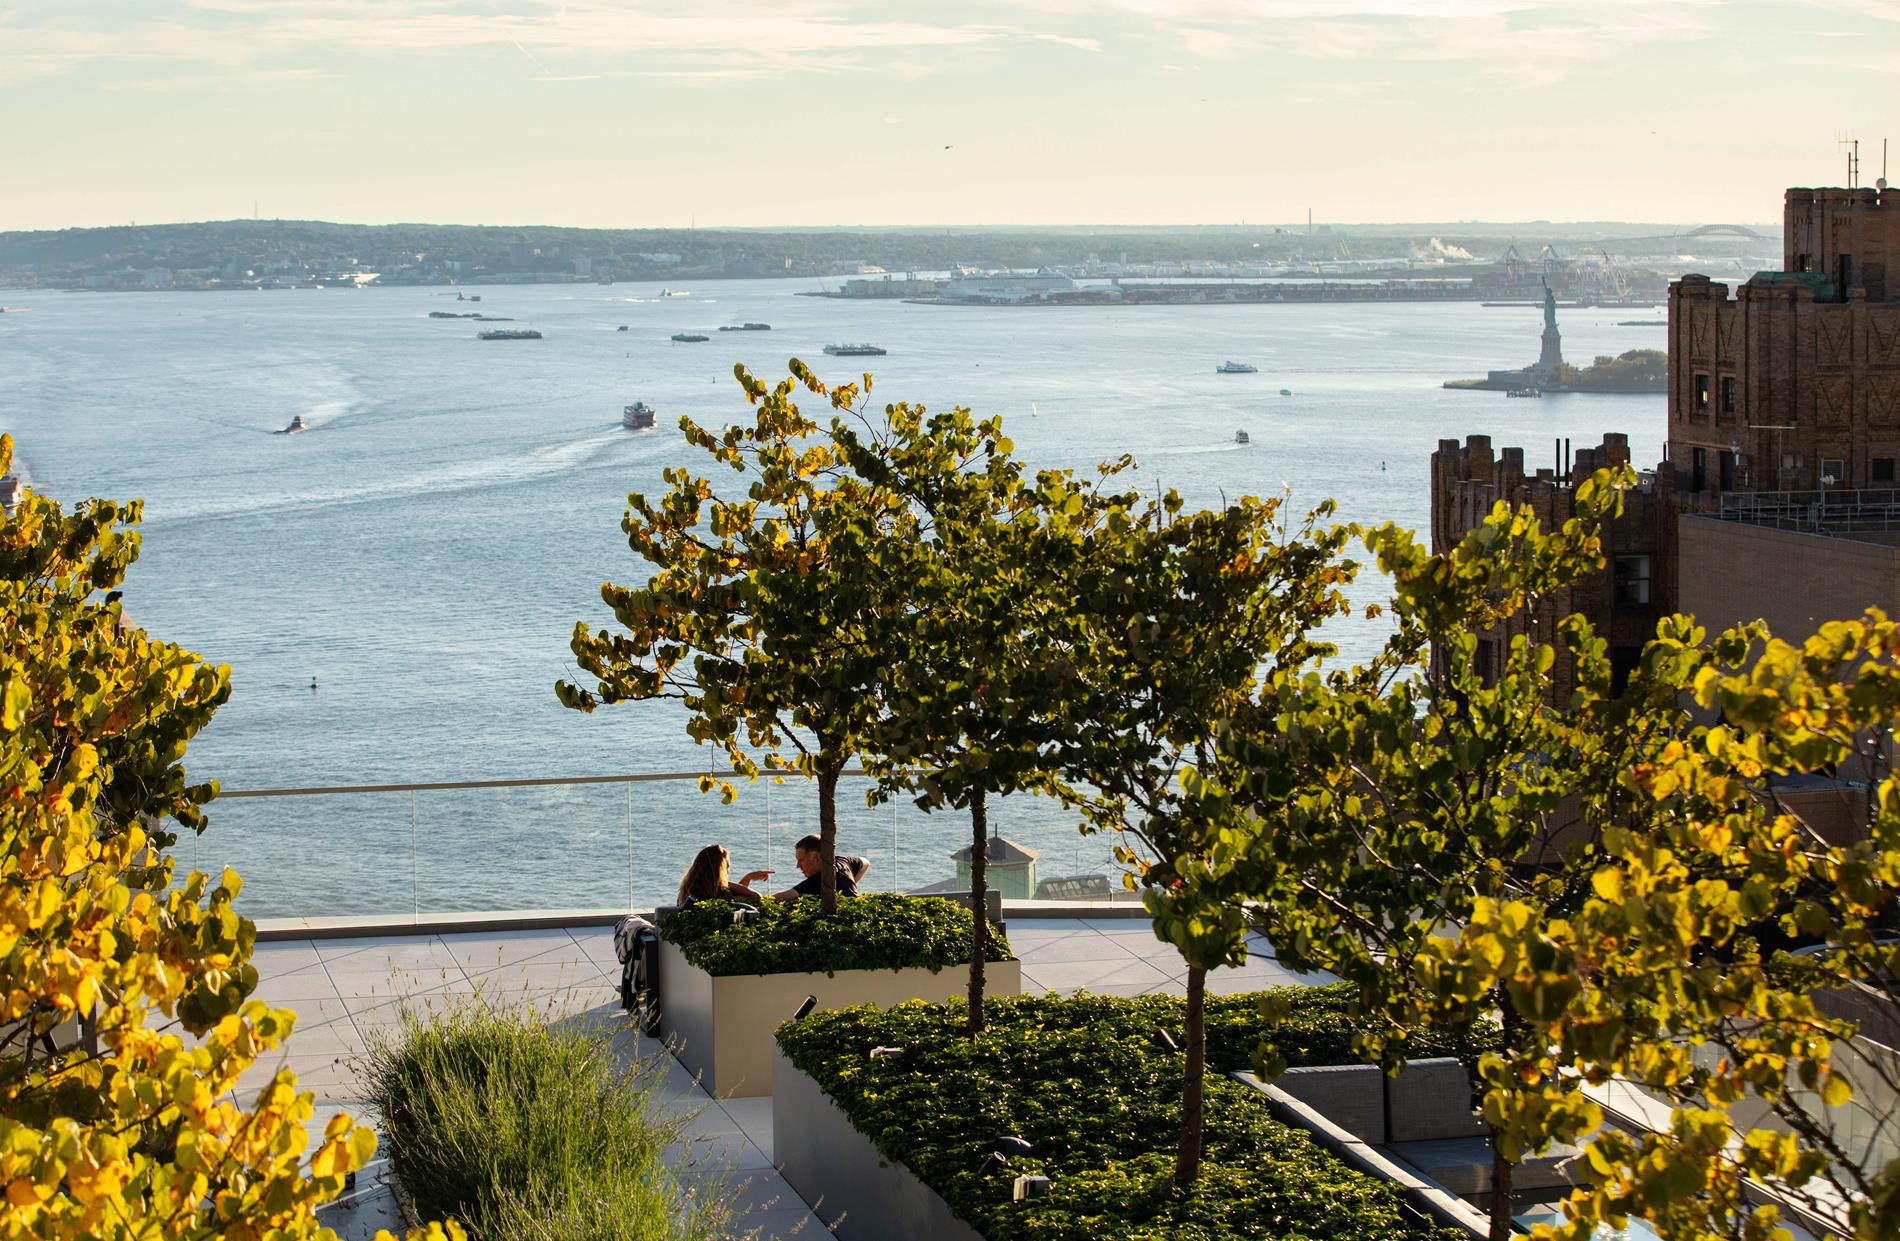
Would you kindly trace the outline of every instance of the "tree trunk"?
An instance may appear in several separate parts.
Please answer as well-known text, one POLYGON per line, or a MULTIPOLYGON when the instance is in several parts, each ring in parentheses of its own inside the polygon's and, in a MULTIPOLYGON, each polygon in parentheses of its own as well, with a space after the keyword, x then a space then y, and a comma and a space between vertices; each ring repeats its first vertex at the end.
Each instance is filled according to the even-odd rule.
POLYGON ((973 1038, 985 1028, 983 1005, 985 979, 985 962, 988 939, 987 908, 987 847, 988 837, 986 791, 980 786, 972 790, 970 801, 973 849, 971 863, 971 906, 973 914, 973 935, 968 990, 968 1031, 973 1038))
POLYGON ((1201 1160, 1204 1122, 1203 1109, 1203 1085, 1205 1058, 1204 1008, 1206 968, 1191 964, 1187 972, 1186 1058, 1183 1072, 1182 1119, 1177 1161, 1176 1182, 1182 1189, 1191 1186, 1198 1177, 1201 1160))
POLYGON ((1513 1195, 1511 1186, 1513 1166, 1504 1156, 1494 1134, 1493 1141, 1494 1148, 1491 1187, 1491 1197, 1488 1241, 1508 1241, 1513 1235, 1513 1195))
POLYGON ((837 824, 835 799, 841 768, 834 766, 821 769, 818 776, 821 850, 821 894, 823 913, 828 916, 835 914, 837 908, 836 839, 837 824))

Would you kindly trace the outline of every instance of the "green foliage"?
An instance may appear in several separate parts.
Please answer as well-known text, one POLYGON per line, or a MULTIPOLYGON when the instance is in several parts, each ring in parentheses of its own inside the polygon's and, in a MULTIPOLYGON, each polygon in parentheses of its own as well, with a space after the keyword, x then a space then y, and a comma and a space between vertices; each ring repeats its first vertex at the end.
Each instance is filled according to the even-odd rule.
POLYGON ((1121 1238, 1221 1241, 1230 1238, 1445 1239, 1456 1234, 1408 1221, 1393 1187, 1350 1170, 1299 1132, 1271 1120, 1263 1096, 1223 1077, 1206 1083, 1209 1106, 1204 1176, 1187 1190, 1175 1186, 1171 1136, 1183 1086, 1177 1056, 1162 1053, 1151 1038, 1158 1014, 1181 1015, 1180 1001, 1010 996, 993 1002, 990 1029, 976 1041, 962 1036, 962 1006, 917 1004, 823 1012, 780 1027, 778 1040, 793 1064, 811 1076, 880 1153, 907 1166, 989 1241, 1105 1241, 1121 1238), (1026 1138, 1035 1151, 986 1176, 980 1170, 997 1137, 1026 1138), (1012 1179, 1028 1172, 1052 1177, 1052 1195, 1023 1204, 1012 1203, 1012 1179), (869 1060, 874 1046, 902 1047, 901 1058, 869 1060))
MULTIPOLYGON (((119 607, 98 596, 118 586, 138 551, 139 504, 92 500, 71 511, 29 491, 0 521, 0 1179, 6 1193, 5 1236, 42 1239, 239 1237, 262 1241, 332 1238, 315 1215, 375 1149, 375 1135, 339 1114, 311 1141, 312 1098, 286 1068, 238 1094, 246 1070, 290 1036, 296 1015, 249 998, 259 980, 251 959, 256 928, 232 909, 241 885, 235 872, 177 878, 160 815, 199 829, 215 785, 186 782, 184 747, 229 695, 228 671, 126 623, 119 607)), ((0 435, 0 475, 12 464, 12 437, 0 435)))
MULTIPOLYGON (((839 775, 870 738, 880 719, 884 668, 911 621, 901 590, 917 541, 918 516, 905 498, 844 468, 835 419, 830 433, 802 412, 792 396, 800 385, 842 413, 853 412, 870 384, 828 387, 794 358, 791 377, 769 389, 740 366, 734 370, 755 419, 715 433, 682 416, 684 438, 742 481, 722 496, 711 480, 681 466, 663 471, 669 490, 657 499, 632 493, 622 525, 631 549, 654 570, 644 587, 602 586, 601 594, 623 632, 595 631, 578 622, 570 643, 577 663, 595 684, 558 683, 559 701, 577 711, 629 700, 676 698, 688 709, 688 732, 697 742, 721 746, 734 770, 755 777, 762 766, 815 777, 818 786, 824 903, 834 907, 835 795, 839 775)), ((702 789, 720 786, 730 801, 733 787, 706 776, 702 789)))
MULTIPOLYGON (((731 915, 736 906, 725 901, 703 901, 659 917, 661 937, 679 946, 688 962, 714 976, 925 967, 934 971, 970 963, 974 920, 968 908, 947 899, 871 893, 842 903, 835 914, 825 916, 816 898, 762 901, 756 919, 734 924, 731 915)), ((1015 960, 1003 936, 991 924, 986 941, 988 961, 1015 960)))
POLYGON ((638 1060, 623 1069, 604 1036, 548 1026, 532 1011, 489 1008, 473 1001, 426 1013, 405 1006, 397 1026, 373 1034, 365 1068, 369 1101, 380 1115, 385 1150, 403 1188, 420 1212, 461 1219, 477 1241, 706 1241, 727 1234, 718 1195, 683 1185, 662 1161, 666 1150, 684 1132, 684 1119, 664 1117, 649 1066, 638 1060))

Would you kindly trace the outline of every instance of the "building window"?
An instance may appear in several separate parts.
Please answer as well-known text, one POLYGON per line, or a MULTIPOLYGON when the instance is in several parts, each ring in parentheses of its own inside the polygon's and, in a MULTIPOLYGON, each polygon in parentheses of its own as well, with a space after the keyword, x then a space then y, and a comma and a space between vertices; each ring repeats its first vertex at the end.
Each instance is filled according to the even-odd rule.
POLYGON ((1804 455, 1800 453, 1782 453, 1780 474, 1785 486, 1785 480, 1792 476, 1799 475, 1805 466, 1804 455))
POLYGON ((1710 376, 1699 373, 1694 376, 1694 410, 1698 413, 1705 414, 1709 412, 1711 399, 1710 376))
POLYGON ((1844 481, 1844 462, 1840 459, 1822 458, 1821 463, 1821 485, 1826 486, 1837 485, 1844 481))
POLYGON ((1651 602, 1650 585, 1650 572, 1651 558, 1646 555, 1616 556, 1613 568, 1615 599, 1619 605, 1646 606, 1651 602))
POLYGON ((1736 379, 1731 376, 1726 376, 1721 379, 1721 412, 1731 414, 1736 412, 1736 379))
POLYGON ((1895 458, 1874 458, 1871 463, 1870 476, 1870 481, 1874 483, 1885 483, 1892 484, 1895 480, 1895 458))

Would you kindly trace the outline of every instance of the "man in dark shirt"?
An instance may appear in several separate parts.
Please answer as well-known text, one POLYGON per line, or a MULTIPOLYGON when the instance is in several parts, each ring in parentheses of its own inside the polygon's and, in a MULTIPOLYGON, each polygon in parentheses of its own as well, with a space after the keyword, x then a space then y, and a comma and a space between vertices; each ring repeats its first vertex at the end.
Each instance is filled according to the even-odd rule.
MULTIPOLYGON (((822 841, 818 835, 808 835, 795 842, 795 863, 804 877, 796 886, 775 895, 780 899, 822 895, 822 841)), ((837 895, 844 897, 857 897, 857 885, 871 868, 868 859, 856 856, 836 856, 835 861, 837 895)))

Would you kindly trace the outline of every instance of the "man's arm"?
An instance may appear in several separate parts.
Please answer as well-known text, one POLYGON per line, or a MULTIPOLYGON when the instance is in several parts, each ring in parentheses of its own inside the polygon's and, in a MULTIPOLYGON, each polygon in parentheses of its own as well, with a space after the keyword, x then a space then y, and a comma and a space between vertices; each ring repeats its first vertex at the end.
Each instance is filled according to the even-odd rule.
POLYGON ((861 881, 870 870, 871 864, 869 859, 861 856, 847 856, 838 860, 844 865, 853 882, 861 881))

